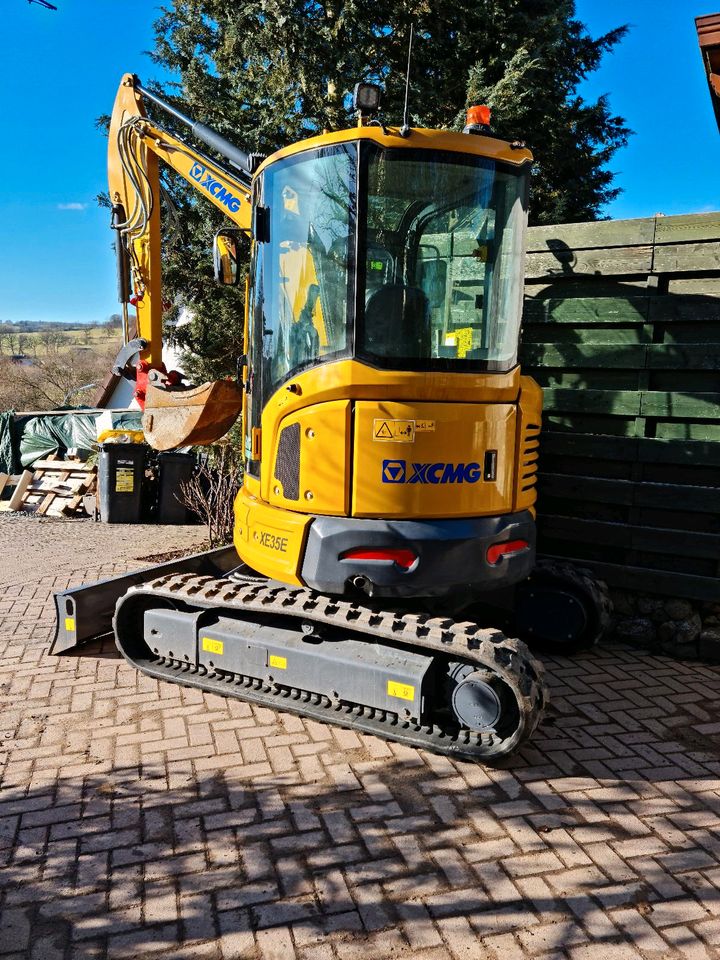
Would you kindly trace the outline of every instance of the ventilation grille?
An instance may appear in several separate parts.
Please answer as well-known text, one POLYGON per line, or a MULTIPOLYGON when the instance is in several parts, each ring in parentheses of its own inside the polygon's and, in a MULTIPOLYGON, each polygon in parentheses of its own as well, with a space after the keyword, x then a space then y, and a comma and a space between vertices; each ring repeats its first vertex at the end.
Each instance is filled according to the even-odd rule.
POLYGON ((297 501, 299 497, 300 473, 300 435, 301 429, 299 423, 294 423, 280 431, 274 477, 282 484, 284 499, 297 501))
POLYGON ((520 488, 523 493, 532 489, 536 483, 538 453, 539 449, 540 425, 533 423, 526 423, 523 427, 520 455, 520 488))

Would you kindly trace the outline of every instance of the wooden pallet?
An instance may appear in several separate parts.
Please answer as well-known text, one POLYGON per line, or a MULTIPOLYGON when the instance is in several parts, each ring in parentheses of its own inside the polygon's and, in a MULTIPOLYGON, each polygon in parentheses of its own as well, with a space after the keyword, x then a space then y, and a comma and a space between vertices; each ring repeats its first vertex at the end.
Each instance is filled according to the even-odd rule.
POLYGON ((84 497, 88 494, 94 493, 96 488, 96 467, 78 461, 49 459, 35 462, 32 470, 26 470, 19 479, 6 509, 34 513, 42 516, 59 517, 70 517, 84 514, 84 497))
MULTIPOLYGON (((5 490, 15 487, 16 489, 22 478, 22 475, 13 475, 5 473, 0 473, 0 495, 1 497, 5 490)), ((0 500, 0 512, 5 512, 10 510, 10 500, 0 500)))

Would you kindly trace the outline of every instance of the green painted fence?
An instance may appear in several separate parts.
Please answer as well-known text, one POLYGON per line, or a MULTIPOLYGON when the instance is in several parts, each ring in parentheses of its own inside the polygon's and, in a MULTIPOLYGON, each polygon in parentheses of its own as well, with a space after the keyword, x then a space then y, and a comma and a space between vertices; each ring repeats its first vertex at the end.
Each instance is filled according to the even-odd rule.
POLYGON ((544 387, 545 403, 539 478, 538 525, 540 553, 584 562, 614 586, 695 599, 720 599, 720 212, 700 215, 537 227, 529 229, 521 360, 524 368, 544 387))

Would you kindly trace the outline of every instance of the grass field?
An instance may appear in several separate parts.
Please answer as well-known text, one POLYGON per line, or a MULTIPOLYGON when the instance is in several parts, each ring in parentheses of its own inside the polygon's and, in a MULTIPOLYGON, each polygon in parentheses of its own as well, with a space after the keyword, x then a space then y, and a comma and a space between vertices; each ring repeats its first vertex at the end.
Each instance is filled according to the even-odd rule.
POLYGON ((59 330, 45 329, 40 332, 24 333, 14 329, 10 332, 0 331, 0 357, 23 353, 31 357, 44 357, 87 349, 102 352, 119 346, 121 341, 121 331, 116 328, 109 330, 106 325, 91 326, 79 325, 75 328, 59 330))

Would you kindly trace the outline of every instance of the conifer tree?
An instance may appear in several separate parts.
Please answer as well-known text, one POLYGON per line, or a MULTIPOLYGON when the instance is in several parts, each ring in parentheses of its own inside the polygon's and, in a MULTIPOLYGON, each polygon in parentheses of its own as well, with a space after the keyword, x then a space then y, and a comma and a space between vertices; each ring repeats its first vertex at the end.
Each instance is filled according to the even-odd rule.
MULTIPOLYGON (((595 220, 618 192, 607 164, 630 133, 621 117, 613 116, 606 97, 588 103, 577 91, 581 82, 626 33, 622 26, 595 40, 575 17, 575 0, 456 0, 438 3, 426 0, 242 0, 174 0, 156 22, 155 62, 178 79, 164 87, 165 95, 248 151, 268 153, 281 146, 322 131, 353 125, 350 94, 357 80, 376 81, 384 87, 382 117, 391 125, 402 121, 408 36, 411 23, 415 30, 410 90, 411 125, 460 129, 466 106, 483 101, 493 107, 493 128, 499 136, 526 141, 536 156, 531 189, 531 224, 595 220)), ((167 182, 178 209, 177 243, 165 253, 167 286, 192 308, 196 319, 175 331, 176 340, 198 354, 193 374, 213 377, 232 371, 233 358, 241 352, 241 295, 214 286, 209 251, 214 232, 223 224, 222 216, 172 177, 167 182)))

